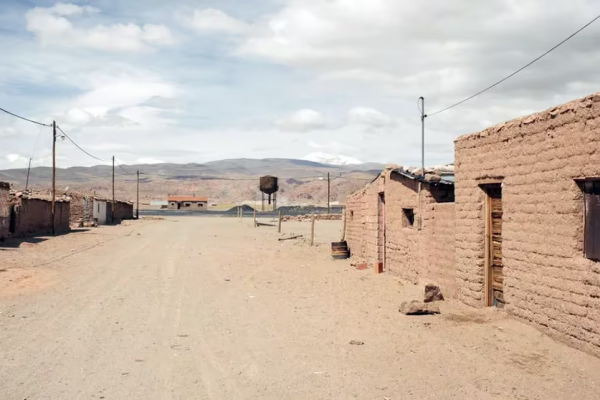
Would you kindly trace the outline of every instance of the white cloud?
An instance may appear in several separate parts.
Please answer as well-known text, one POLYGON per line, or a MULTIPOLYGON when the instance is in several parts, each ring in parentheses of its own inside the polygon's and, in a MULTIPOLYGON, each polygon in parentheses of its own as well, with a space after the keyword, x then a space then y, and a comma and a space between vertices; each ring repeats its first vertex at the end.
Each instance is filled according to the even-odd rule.
POLYGON ((358 124, 367 126, 375 128, 380 128, 389 126, 393 124, 393 119, 385 114, 377 110, 371 108, 363 107, 355 107, 348 112, 348 118, 350 123, 358 124))
POLYGON ((141 157, 143 158, 138 158, 136 161, 136 163, 141 164, 158 164, 163 163, 166 161, 155 158, 149 157, 141 157))
POLYGON ((234 18, 219 10, 208 8, 201 10, 195 10, 189 23, 196 30, 200 32, 219 32, 233 34, 240 34, 245 32, 249 29, 248 25, 234 18))
POLYGON ((12 164, 15 163, 19 163, 28 162, 29 160, 30 159, 19 154, 9 154, 5 157, 8 162, 12 164))
POLYGON ((147 24, 140 26, 132 23, 108 25, 97 25, 87 29, 75 27, 66 17, 79 16, 99 12, 96 8, 88 6, 83 7, 72 4, 58 3, 51 8, 36 7, 26 13, 27 30, 34 33, 42 45, 53 46, 83 48, 97 50, 122 52, 127 51, 145 51, 150 50, 151 46, 171 44, 173 40, 170 30, 163 25, 147 24))
POLYGON ((309 109, 301 109, 292 114, 289 118, 278 122, 278 125, 281 129, 300 132, 305 132, 325 127, 326 121, 322 114, 316 111, 309 109))

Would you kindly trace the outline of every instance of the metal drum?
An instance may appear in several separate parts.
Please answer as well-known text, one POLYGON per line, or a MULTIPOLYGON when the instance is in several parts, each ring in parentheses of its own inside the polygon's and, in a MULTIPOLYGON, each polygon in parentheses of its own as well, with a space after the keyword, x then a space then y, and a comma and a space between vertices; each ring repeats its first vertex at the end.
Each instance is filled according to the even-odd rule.
POLYGON ((343 242, 332 242, 332 255, 333 259, 347 259, 350 257, 350 253, 346 241, 341 241, 343 242))

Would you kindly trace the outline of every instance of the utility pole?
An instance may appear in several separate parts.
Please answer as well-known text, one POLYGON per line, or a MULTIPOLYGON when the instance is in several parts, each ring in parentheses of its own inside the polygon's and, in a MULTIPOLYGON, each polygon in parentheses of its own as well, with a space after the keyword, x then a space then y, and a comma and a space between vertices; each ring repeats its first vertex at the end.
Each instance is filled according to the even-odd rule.
POLYGON ((327 194, 327 214, 330 214, 330 174, 328 171, 327 178, 328 185, 327 194))
POLYGON ((137 202, 136 215, 136 219, 139 219, 139 191, 140 173, 138 169, 137 171, 137 202))
POLYGON ((421 110, 420 108, 421 113, 422 133, 422 175, 424 178, 425 174, 425 160, 424 162, 425 154, 425 119, 427 116, 425 113, 425 101, 424 97, 420 97, 419 99, 421 102, 421 110))
POLYGON ((56 195, 56 150, 55 152, 56 144, 56 123, 57 122, 53 121, 53 129, 52 152, 52 194, 51 215, 52 219, 51 224, 51 229, 52 235, 55 235, 55 209, 56 203, 55 205, 56 195))
POLYGON ((30 157, 29 162, 27 174, 26 183, 25 191, 29 190, 28 189, 28 185, 30 173, 31 164, 32 160, 30 157))
POLYGON ((112 199, 111 216, 111 220, 114 225, 115 219, 114 220, 115 211, 115 158, 113 155, 112 160, 112 199))

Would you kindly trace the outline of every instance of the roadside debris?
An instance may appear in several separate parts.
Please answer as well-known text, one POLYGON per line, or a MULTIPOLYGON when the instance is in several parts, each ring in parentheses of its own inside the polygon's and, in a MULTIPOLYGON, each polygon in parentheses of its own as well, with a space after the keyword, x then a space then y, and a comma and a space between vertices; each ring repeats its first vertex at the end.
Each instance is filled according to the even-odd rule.
POLYGON ((426 303, 427 303, 435 301, 444 301, 444 298, 441 292, 441 291, 440 287, 433 284, 428 284, 425 286, 424 301, 426 303))
POLYGON ((419 315, 440 314, 440 310, 438 306, 428 303, 422 303, 415 300, 408 302, 404 302, 400 305, 399 310, 402 313, 406 315, 419 315))
POLYGON ((277 240, 282 241, 291 240, 301 238, 304 236, 302 235, 295 235, 297 236, 293 236, 285 238, 280 238, 277 240))
POLYGON ((366 344, 362 341, 352 340, 348 343, 351 345, 363 345, 366 344))

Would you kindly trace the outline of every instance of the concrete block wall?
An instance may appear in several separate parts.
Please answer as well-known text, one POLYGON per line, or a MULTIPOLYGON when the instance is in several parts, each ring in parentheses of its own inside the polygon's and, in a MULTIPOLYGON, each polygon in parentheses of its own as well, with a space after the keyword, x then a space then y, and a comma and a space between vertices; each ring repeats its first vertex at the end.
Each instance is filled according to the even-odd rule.
POLYGON ((0 182, 0 240, 9 237, 10 219, 10 187, 9 183, 4 182, 0 182))
POLYGON ((503 184, 503 233, 504 295, 509 313, 533 324, 550 335, 581 349, 600 356, 600 263, 585 258, 583 254, 584 205, 582 192, 573 179, 585 177, 600 177, 600 93, 524 118, 504 123, 477 133, 461 137, 455 142, 456 174, 456 261, 461 300, 473 306, 483 307, 484 269, 484 193, 479 185, 489 180, 501 180, 503 184))
MULTIPOLYGON (((52 227, 52 210, 51 201, 39 199, 33 199, 21 198, 19 202, 19 207, 16 213, 15 227, 15 231, 12 236, 15 237, 26 237, 50 234, 52 227)), ((61 233, 68 232, 70 228, 69 218, 70 214, 70 207, 69 202, 56 202, 55 207, 55 233, 61 233)))

